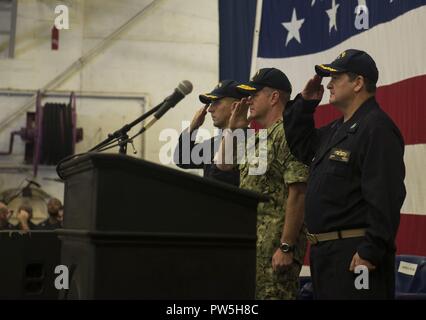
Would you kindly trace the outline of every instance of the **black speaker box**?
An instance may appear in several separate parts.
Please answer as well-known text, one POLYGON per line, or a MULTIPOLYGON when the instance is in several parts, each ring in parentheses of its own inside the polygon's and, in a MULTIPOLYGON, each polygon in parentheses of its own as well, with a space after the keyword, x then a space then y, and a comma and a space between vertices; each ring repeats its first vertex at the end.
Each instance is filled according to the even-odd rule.
POLYGON ((55 287, 54 282, 57 275, 54 273, 55 269, 60 263, 60 242, 55 231, 34 231, 30 233, 24 234, 17 231, 0 231, 0 250, 1 254, 0 273, 2 276, 0 287, 0 299, 57 299, 59 291, 55 287))

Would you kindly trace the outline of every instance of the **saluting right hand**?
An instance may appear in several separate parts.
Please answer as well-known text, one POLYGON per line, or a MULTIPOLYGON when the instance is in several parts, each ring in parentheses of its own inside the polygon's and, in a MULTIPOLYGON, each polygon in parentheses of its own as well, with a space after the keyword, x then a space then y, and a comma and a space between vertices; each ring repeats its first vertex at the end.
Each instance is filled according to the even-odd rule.
POLYGON ((207 114, 207 109, 209 105, 205 105, 205 106, 199 109, 195 114, 191 122, 190 127, 190 131, 196 130, 204 123, 206 114, 207 114))
POLYGON ((322 79, 319 75, 315 75, 314 77, 310 79, 303 90, 301 94, 304 100, 321 100, 324 92, 324 87, 321 83, 322 79))
POLYGON ((248 119, 248 111, 249 107, 248 100, 247 98, 243 98, 238 102, 234 102, 232 105, 232 111, 231 116, 229 122, 229 126, 231 130, 234 130, 240 128, 247 128, 250 122, 248 119))

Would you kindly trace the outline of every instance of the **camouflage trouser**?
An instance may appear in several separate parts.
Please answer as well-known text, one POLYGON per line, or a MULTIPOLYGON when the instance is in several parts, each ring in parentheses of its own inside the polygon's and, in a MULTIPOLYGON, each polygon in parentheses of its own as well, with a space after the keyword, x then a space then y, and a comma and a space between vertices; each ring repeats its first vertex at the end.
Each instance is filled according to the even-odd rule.
POLYGON ((278 272, 272 271, 272 258, 274 254, 279 247, 281 234, 283 229, 283 220, 279 212, 272 212, 272 214, 258 216, 257 230, 256 269, 256 299, 296 299, 299 288, 299 276, 306 246, 306 239, 303 232, 299 235, 296 245, 293 264, 286 269, 278 272))
POLYGON ((284 271, 274 272, 272 268, 272 257, 262 258, 264 257, 257 257, 256 276, 256 299, 281 300, 285 300, 296 299, 299 288, 299 276, 301 269, 301 267, 296 261, 284 271))

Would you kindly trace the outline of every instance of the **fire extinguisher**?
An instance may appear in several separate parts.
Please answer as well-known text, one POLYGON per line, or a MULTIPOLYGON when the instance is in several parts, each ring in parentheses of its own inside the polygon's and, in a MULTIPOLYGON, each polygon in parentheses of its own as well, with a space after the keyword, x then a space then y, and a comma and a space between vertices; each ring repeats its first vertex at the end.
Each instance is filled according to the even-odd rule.
POLYGON ((59 44, 59 30, 55 27, 57 26, 53 26, 51 33, 51 49, 54 50, 58 50, 59 44))

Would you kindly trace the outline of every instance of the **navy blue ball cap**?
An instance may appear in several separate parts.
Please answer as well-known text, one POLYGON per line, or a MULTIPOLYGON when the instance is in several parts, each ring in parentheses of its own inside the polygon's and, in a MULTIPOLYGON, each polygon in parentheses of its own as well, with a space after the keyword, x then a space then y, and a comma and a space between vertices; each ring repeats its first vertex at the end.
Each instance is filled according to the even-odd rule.
POLYGON ((209 104, 214 101, 227 97, 234 98, 238 100, 242 99, 245 95, 240 92, 236 87, 241 84, 233 80, 222 80, 210 93, 200 94, 199 97, 200 101, 205 104, 209 104))
POLYGON ((357 74, 367 78, 374 83, 377 83, 379 74, 376 64, 372 57, 367 53, 363 51, 355 49, 349 49, 342 52, 334 61, 329 64, 324 64, 316 65, 315 68, 316 73, 320 76, 325 77, 331 76, 333 74, 349 72, 357 74))
POLYGON ((265 87, 269 87, 275 89, 281 90, 287 92, 291 95, 292 89, 291 83, 285 73, 278 69, 274 68, 262 68, 255 74, 250 82, 238 86, 239 90, 246 94, 251 94, 257 92, 265 87))

